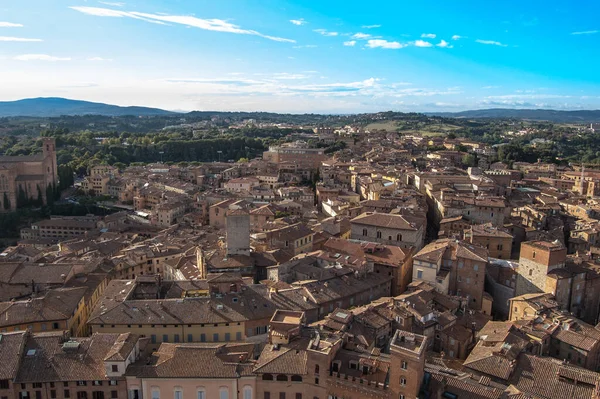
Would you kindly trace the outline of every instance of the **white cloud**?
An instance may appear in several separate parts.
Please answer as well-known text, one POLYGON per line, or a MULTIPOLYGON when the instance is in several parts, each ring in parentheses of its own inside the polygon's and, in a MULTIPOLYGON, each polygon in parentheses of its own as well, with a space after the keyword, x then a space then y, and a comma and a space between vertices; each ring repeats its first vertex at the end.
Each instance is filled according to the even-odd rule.
POLYGON ((6 22, 1 22, 0 20, 0 28, 4 28, 19 27, 23 27, 23 25, 22 24, 6 22))
POLYGON ((125 5, 125 3, 121 2, 115 2, 99 1, 99 3, 111 6, 120 7, 126 6, 125 5))
POLYGON ((294 19, 290 20, 291 23, 295 25, 299 26, 307 24, 307 22, 302 18, 298 19, 294 19))
POLYGON ((350 41, 346 41, 342 44, 345 46, 349 46, 351 47, 355 45, 356 43, 356 41, 352 40, 350 41))
POLYGON ((108 61, 112 61, 112 59, 109 59, 101 57, 91 57, 87 58, 87 61, 93 61, 97 62, 108 61))
POLYGON ((30 38, 14 37, 0 36, 0 42, 40 42, 44 41, 42 39, 30 38))
POLYGON ((369 34, 361 33, 360 32, 353 35, 352 36, 353 39, 364 40, 372 37, 373 36, 369 34))
POLYGON ((408 45, 404 44, 394 41, 389 41, 381 39, 373 39, 368 41, 366 46, 370 48, 374 48, 395 49, 399 49, 407 46, 408 45))
POLYGON ((433 45, 429 42, 421 40, 416 40, 414 43, 415 46, 418 47, 432 47, 433 45))
POLYGON ((440 43, 436 44, 437 47, 446 48, 453 48, 453 46, 448 42, 444 40, 441 40, 440 43))
POLYGON ((24 61, 70 61, 71 59, 72 58, 66 57, 60 57, 52 56, 44 54, 25 54, 14 57, 15 60, 24 61))
POLYGON ((307 44, 309 45, 298 45, 292 47, 294 48, 315 48, 319 46, 315 45, 307 44))
POLYGON ((583 35, 596 34, 600 31, 596 30, 590 30, 586 31, 582 31, 572 32, 571 35, 583 35))
POLYGON ((130 11, 132 12, 103 8, 79 6, 73 6, 69 8, 85 14, 90 15, 104 17, 126 17, 164 25, 167 23, 174 23, 205 30, 230 33, 238 34, 253 35, 275 41, 295 43, 295 40, 267 35, 261 33, 254 30, 243 29, 238 26, 224 20, 216 19, 203 19, 192 16, 178 15, 163 15, 130 11))
POLYGON ((318 33, 324 36, 328 36, 332 37, 334 36, 338 36, 339 33, 338 32, 328 31, 325 29, 315 29, 314 32, 318 33))
POLYGON ((362 28, 367 29, 372 29, 379 28, 382 26, 378 24, 373 24, 375 25, 363 25, 362 28))
POLYGON ((496 89, 502 87, 500 86, 496 86, 491 85, 487 86, 484 86, 480 88, 486 90, 492 89, 496 89))
POLYGON ((436 34, 428 33, 423 33, 421 36, 421 38, 425 38, 434 39, 436 38, 436 34))
POLYGON ((507 45, 497 41, 476 39, 478 40, 474 40, 478 43, 488 45, 493 45, 503 47, 507 47, 507 45))
POLYGON ((465 37, 458 35, 453 35, 452 38, 452 40, 459 40, 465 37))

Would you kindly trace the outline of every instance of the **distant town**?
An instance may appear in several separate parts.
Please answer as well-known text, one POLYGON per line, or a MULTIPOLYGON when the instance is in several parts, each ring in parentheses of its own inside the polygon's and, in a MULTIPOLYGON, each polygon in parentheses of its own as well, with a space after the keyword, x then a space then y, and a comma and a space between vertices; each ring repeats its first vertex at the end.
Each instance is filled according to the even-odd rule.
POLYGON ((600 398, 600 157, 596 123, 567 124, 498 118, 485 119, 393 113, 338 116, 225 113, 180 116, 0 118, 0 238, 0 399, 231 399, 600 398))

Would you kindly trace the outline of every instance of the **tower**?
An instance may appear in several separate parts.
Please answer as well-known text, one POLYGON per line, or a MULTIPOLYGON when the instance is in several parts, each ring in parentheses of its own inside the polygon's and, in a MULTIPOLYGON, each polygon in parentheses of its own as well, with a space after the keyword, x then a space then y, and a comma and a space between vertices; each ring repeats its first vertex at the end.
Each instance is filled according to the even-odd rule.
POLYGON ((394 398, 417 399, 423 379, 426 353, 427 349, 427 337, 409 332, 400 330, 396 330, 390 345, 391 360, 389 386, 394 398))
POLYGON ((203 280, 207 278, 207 267, 203 254, 202 250, 199 245, 197 248, 196 246, 196 258, 197 268, 199 271, 199 279, 203 280))
POLYGON ((521 244, 517 281, 515 292, 515 296, 519 296, 525 294, 546 292, 546 285, 548 273, 555 269, 564 267, 566 259, 567 251, 565 247, 558 241, 553 242, 541 241, 529 241, 521 244))
POLYGON ((248 212, 239 208, 238 210, 234 210, 228 213, 226 217, 226 256, 237 255, 241 255, 250 256, 250 216, 248 212))
POLYGON ((44 169, 43 174, 45 177, 45 182, 46 186, 53 184, 58 184, 57 156, 56 155, 56 143, 54 138, 50 137, 44 137, 42 140, 43 166, 44 169))

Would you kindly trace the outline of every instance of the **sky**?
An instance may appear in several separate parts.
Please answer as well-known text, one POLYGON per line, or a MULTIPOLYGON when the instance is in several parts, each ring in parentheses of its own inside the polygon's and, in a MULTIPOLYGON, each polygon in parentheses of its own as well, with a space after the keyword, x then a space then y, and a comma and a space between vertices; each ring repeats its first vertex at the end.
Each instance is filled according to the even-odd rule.
POLYGON ((469 109, 500 108, 600 109, 600 2, 593 0, 418 1, 240 0, 69 0, 0 0, 0 102, 35 97, 62 97, 122 105, 149 106, 181 111, 200 110, 341 113, 392 111, 457 111, 469 109))

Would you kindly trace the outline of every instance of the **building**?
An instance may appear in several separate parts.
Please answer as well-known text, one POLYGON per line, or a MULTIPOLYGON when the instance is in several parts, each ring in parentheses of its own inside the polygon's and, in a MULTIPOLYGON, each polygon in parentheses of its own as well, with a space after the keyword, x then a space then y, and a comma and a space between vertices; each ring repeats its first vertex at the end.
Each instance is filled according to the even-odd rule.
POLYGON ((546 292, 546 286, 548 273, 558 268, 563 268, 565 265, 567 250, 560 242, 530 241, 521 244, 518 272, 515 295, 519 296, 525 294, 546 292))
POLYGON ((396 330, 390 344, 391 359, 390 372, 390 388, 398 397, 408 399, 417 398, 423 381, 425 360, 427 347, 427 338, 421 335, 400 330, 396 330))
POLYGON ((351 238, 360 240, 376 242, 387 245, 394 245, 406 248, 413 247, 418 250, 423 247, 425 232, 425 221, 421 218, 405 215, 374 213, 367 212, 362 214, 351 220, 351 238))
POLYGON ((477 310, 484 309, 490 314, 491 304, 484 294, 484 287, 486 268, 488 261, 488 252, 485 248, 450 239, 440 239, 429 244, 416 254, 413 259, 413 281, 425 281, 434 287, 438 291, 445 294, 467 297, 469 307, 477 310))
POLYGON ((30 200, 37 201, 40 197, 45 205, 47 201, 46 196, 48 188, 54 189, 58 184, 58 170, 56 156, 56 146, 54 138, 42 138, 42 153, 26 156, 0 156, 0 212, 13 211, 18 207, 18 200, 30 200))
POLYGON ((37 334, 28 334, 20 355, 18 372, 14 382, 15 387, 14 398, 59 399, 79 398, 106 399, 116 399, 127 398, 127 384, 124 376, 126 368, 138 358, 140 352, 139 337, 132 333, 116 334, 98 334, 85 338, 70 338, 62 332, 52 332, 37 334))
POLYGON ((290 145, 286 146, 273 146, 269 147, 269 150, 263 153, 263 159, 268 162, 277 164, 288 163, 296 165, 296 167, 305 168, 316 170, 320 167, 322 162, 327 159, 324 148, 307 148, 307 146, 295 145, 290 145))
POLYGON ((465 240, 473 244, 484 247, 489 250, 489 257, 500 259, 510 259, 513 241, 513 236, 501 228, 495 227, 488 223, 488 224, 470 226, 470 229, 464 232, 465 240))

